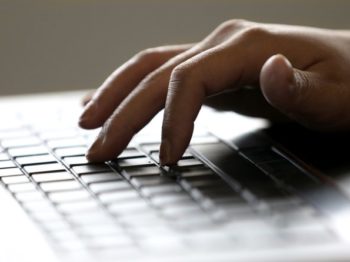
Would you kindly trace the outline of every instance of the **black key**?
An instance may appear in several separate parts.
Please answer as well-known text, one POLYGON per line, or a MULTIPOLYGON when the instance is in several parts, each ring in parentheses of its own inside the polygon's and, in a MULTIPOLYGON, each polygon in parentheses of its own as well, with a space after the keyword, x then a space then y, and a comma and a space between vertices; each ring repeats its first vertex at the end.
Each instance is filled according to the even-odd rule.
POLYGON ((125 168, 124 170, 128 179, 133 178, 131 177, 136 177, 155 176, 160 176, 162 171, 161 170, 161 169, 156 166, 151 166, 147 167, 135 167, 125 168))
POLYGON ((208 168, 201 168, 195 167, 197 168, 191 168, 181 169, 179 172, 179 176, 182 178, 200 177, 205 176, 209 176, 207 175, 213 176, 217 176, 213 171, 208 168))
POLYGON ((214 200, 214 199, 229 198, 240 198, 239 194, 235 192, 227 185, 223 186, 217 187, 207 187, 197 188, 196 190, 199 192, 204 196, 214 200))
POLYGON ((238 137, 233 140, 232 142, 237 148, 241 150, 250 148, 254 148, 263 147, 261 148, 271 147, 271 141, 265 134, 254 131, 255 132, 248 133, 244 135, 238 137))
POLYGON ((260 148, 258 149, 249 149, 240 151, 240 154, 244 157, 246 158, 253 163, 261 163, 275 161, 281 160, 279 159, 282 158, 278 154, 271 150, 271 148, 260 148))
POLYGON ((134 186, 138 188, 143 187, 160 185, 165 184, 171 184, 171 183, 175 184, 175 181, 167 177, 163 176, 158 176, 160 177, 136 177, 131 179, 130 181, 134 186))
POLYGON ((192 167, 203 166, 203 163, 200 161, 194 158, 185 158, 187 159, 182 159, 177 162, 177 166, 180 167, 192 167))
POLYGON ((108 165, 104 164, 88 164, 90 165, 86 165, 76 166, 71 169, 78 174, 86 174, 99 173, 111 171, 111 169, 108 165))
POLYGON ((225 186, 226 184, 223 180, 218 177, 214 176, 209 176, 207 177, 194 177, 183 179, 186 183, 187 183, 193 188, 214 187, 216 187, 225 186))
POLYGON ((118 157, 118 159, 127 158, 131 158, 142 157, 145 155, 139 151, 135 148, 126 148, 118 157))
POLYGON ((22 157, 17 157, 16 160, 19 164, 23 166, 28 165, 38 164, 43 163, 54 163, 58 161, 51 155, 47 154, 45 155, 41 155, 22 157))
POLYGON ((28 166, 24 167, 25 171, 26 171, 30 174, 40 173, 53 172, 61 171, 65 171, 65 169, 61 164, 57 163, 54 163, 50 164, 36 165, 28 166))
MULTIPOLYGON (((182 160, 193 159, 193 157, 191 153, 187 151, 183 154, 183 155, 180 161, 179 162, 181 162, 180 166, 191 166, 189 161, 181 161, 182 160)), ((152 159, 154 159, 158 164, 159 162, 159 151, 151 151, 150 155, 152 159)), ((194 165, 197 165, 197 163, 194 163, 194 165)), ((201 162, 200 164, 202 164, 201 162)))

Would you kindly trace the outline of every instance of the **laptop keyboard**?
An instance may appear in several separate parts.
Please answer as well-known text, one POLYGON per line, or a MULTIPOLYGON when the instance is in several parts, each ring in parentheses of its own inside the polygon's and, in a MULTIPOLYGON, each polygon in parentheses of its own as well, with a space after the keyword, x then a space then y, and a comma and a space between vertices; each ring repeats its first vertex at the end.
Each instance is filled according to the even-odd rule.
MULTIPOLYGON (((187 249, 191 250, 257 248, 312 244, 337 240, 336 236, 331 232, 320 213, 296 194, 292 194, 275 179, 267 176, 262 168, 269 166, 273 152, 265 152, 264 156, 267 160, 253 150, 234 153, 229 159, 231 170, 227 170, 231 177, 222 176, 215 166, 203 162, 201 151, 216 152, 209 149, 220 143, 216 138, 208 134, 201 134, 192 140, 192 149, 188 149, 175 168, 159 167, 159 143, 147 141, 147 137, 138 139, 145 142, 132 143, 116 160, 106 163, 89 164, 84 156, 88 144, 95 135, 71 126, 64 127, 30 126, 21 124, 12 128, 0 130, 0 181, 44 232, 55 248, 66 253, 85 250, 87 252, 95 251, 125 253, 138 251, 157 250, 162 253, 169 249, 187 249), (252 163, 261 163, 256 167, 252 163)), ((215 161, 215 153, 207 159, 215 161)))

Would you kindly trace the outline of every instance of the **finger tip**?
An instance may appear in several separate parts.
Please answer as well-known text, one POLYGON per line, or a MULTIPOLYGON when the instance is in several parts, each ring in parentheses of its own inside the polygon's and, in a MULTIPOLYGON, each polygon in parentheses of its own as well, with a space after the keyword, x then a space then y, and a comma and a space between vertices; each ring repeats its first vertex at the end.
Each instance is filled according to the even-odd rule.
POLYGON ((266 99, 271 105, 282 108, 286 106, 290 97, 290 89, 293 84, 293 68, 291 64, 287 58, 281 54, 277 54, 269 58, 263 66, 260 75, 260 83, 261 89, 266 99))

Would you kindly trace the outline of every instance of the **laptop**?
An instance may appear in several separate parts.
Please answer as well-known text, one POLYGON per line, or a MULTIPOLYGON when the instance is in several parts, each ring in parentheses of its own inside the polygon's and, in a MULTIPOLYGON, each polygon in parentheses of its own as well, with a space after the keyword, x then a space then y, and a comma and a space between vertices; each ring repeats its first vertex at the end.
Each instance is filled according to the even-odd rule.
POLYGON ((175 167, 160 167, 159 161, 160 126, 162 118, 161 113, 134 138, 121 155, 106 163, 88 163, 84 156, 87 148, 97 134, 99 130, 88 131, 77 128, 77 120, 81 111, 80 100, 84 92, 60 93, 6 97, 0 98, 0 208, 0 261, 233 261, 350 261, 350 182, 349 139, 346 134, 325 134, 309 131, 294 124, 272 125, 262 120, 244 117, 233 113, 216 112, 204 107, 200 114, 190 146, 175 167))

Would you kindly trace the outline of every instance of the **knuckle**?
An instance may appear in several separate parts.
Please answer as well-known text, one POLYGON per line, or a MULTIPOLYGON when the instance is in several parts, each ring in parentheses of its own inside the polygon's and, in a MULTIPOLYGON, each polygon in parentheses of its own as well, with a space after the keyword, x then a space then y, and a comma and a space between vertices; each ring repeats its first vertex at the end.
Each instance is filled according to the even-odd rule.
POLYGON ((259 25, 252 25, 254 26, 250 26, 241 32, 240 35, 241 39, 249 41, 253 40, 257 41, 256 40, 269 36, 271 36, 271 33, 265 28, 259 25))
POLYGON ((153 48, 148 48, 137 53, 134 57, 135 62, 140 62, 151 61, 156 58, 159 57, 160 53, 159 48, 155 48, 157 47, 153 48))
POLYGON ((220 32, 224 32, 231 31, 235 29, 245 27, 248 22, 248 21, 241 19, 232 19, 227 21, 226 21, 220 24, 218 28, 219 33, 220 32))
POLYGON ((171 74, 171 82, 182 82, 189 78, 189 77, 193 77, 192 76, 195 71, 195 67, 193 65, 185 64, 186 63, 178 65, 174 68, 171 74))

